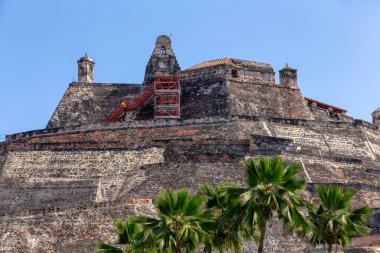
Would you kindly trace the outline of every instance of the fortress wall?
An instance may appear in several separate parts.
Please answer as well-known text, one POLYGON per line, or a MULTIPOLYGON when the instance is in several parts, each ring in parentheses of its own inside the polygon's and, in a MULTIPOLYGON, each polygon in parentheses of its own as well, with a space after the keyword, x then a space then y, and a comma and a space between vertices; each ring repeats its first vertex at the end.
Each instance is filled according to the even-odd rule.
MULTIPOLYGON (((215 139, 224 139, 235 138, 237 135, 248 139, 249 135, 245 136, 237 127, 238 123, 233 121, 231 122, 223 122, 211 124, 209 123, 177 126, 141 127, 134 127, 115 130, 94 130, 52 134, 48 134, 39 136, 35 136, 26 140, 9 142, 7 145, 8 150, 24 150, 64 148, 69 149, 86 148, 90 149, 119 148, 133 148, 149 146, 149 145, 158 146, 162 145, 157 140, 165 140, 188 139, 192 140, 215 139)), ((252 123, 252 131, 262 132, 261 128, 254 129, 254 126, 261 127, 260 121, 252 123)))
MULTIPOLYGON (((285 159, 293 161, 299 164, 303 169, 302 177, 306 179, 308 183, 312 182, 312 185, 319 184, 338 184, 342 187, 349 187, 357 190, 357 194, 353 197, 352 204, 353 207, 359 207, 365 205, 367 205, 372 208, 380 208, 380 183, 376 174, 366 171, 368 167, 362 164, 358 164, 357 162, 344 161, 340 162, 316 156, 312 157, 310 156, 290 154, 286 154, 282 156, 285 159)), ((312 190, 311 200, 316 200, 314 190, 312 190)), ((380 168, 380 165, 374 165, 380 168)))
POLYGON ((0 176, 2 173, 2 169, 5 162, 6 156, 5 154, 0 154, 0 176))
MULTIPOLYGON (((151 215, 155 213, 154 207, 150 205, 120 205, 109 207, 96 207, 85 209, 72 208, 54 212, 43 212, 30 215, 26 215, 14 217, 5 216, 0 218, 0 231, 1 237, 0 252, 19 252, 38 253, 42 252, 73 253, 90 253, 95 252, 96 243, 100 241, 112 242, 116 242, 117 238, 113 228, 113 221, 118 218, 124 218, 128 215, 151 215)), ((283 231, 281 222, 275 219, 272 225, 268 227, 266 236, 265 247, 268 253, 283 253, 291 251, 302 253, 306 245, 303 241, 283 231)), ((244 252, 252 252, 257 251, 257 245, 254 243, 248 243, 244 242, 244 252)))
POLYGON ((255 116, 267 118, 282 118, 305 119, 315 119, 308 108, 306 102, 299 89, 293 89, 286 87, 277 85, 265 84, 259 84, 229 79, 227 85, 229 99, 230 115, 238 115, 255 116))
POLYGON ((229 74, 227 66, 223 65, 209 67, 188 71, 181 71, 180 76, 181 96, 180 100, 181 106, 181 117, 186 118, 200 118, 216 116, 227 117, 229 112, 228 109, 228 103, 225 76, 229 74))
POLYGON ((180 72, 180 76, 181 88, 183 82, 195 82, 200 80, 211 79, 218 79, 223 78, 229 75, 230 74, 227 65, 223 64, 220 65, 204 67, 192 70, 188 69, 180 72))
POLYGON ((80 205, 87 205, 92 203, 95 201, 98 183, 97 180, 90 180, 86 179, 80 180, 69 180, 71 181, 60 180, 52 181, 45 178, 42 182, 36 183, 31 180, 25 180, 21 179, 13 180, 3 180, 0 183, 0 215, 12 215, 25 212, 36 211, 43 209, 60 209, 80 205))
POLYGON ((230 162, 243 161, 245 156, 249 151, 249 140, 242 140, 238 141, 234 140, 205 140, 201 141, 195 141, 197 142, 185 141, 180 143, 176 143, 172 142, 167 147, 165 153, 165 161, 171 163, 194 162, 230 162))
MULTIPOLYGON (((78 151, 73 152, 69 151, 16 151, 8 153, 7 161, 4 166, 3 177, 15 177, 19 178, 32 176, 24 173, 30 173, 30 171, 41 169, 54 170, 66 170, 70 169, 81 170, 86 170, 98 172, 107 172, 115 168, 119 168, 120 172, 131 170, 136 164, 149 164, 163 162, 163 149, 151 148, 140 151, 125 151, 121 150, 109 151, 78 151)), ((71 175, 70 174, 65 175, 60 175, 66 177, 71 175)))
POLYGON ((192 193, 196 193, 203 184, 215 185, 223 182, 227 183, 232 182, 239 184, 242 184, 244 179, 244 170, 239 162, 230 163, 218 162, 206 163, 208 162, 195 162, 187 161, 189 162, 175 163, 177 162, 144 166, 140 168, 145 174, 145 180, 131 189, 123 195, 118 196, 125 201, 132 199, 137 199, 154 198, 160 190, 170 187, 176 189, 185 188, 189 189, 192 193))
POLYGON ((182 140, 159 141, 150 145, 159 143, 162 148, 151 148, 135 150, 125 150, 121 149, 107 150, 84 150, 80 148, 76 149, 60 150, 47 150, 15 151, 9 152, 7 160, 4 167, 2 178, 26 178, 32 182, 59 181, 68 181, 82 179, 90 179, 99 180, 97 187, 96 201, 114 200, 119 195, 122 184, 127 184, 130 188, 144 178, 144 175, 137 169, 139 165, 161 163, 165 161, 174 162, 200 162, 202 163, 223 161, 227 163, 239 161, 243 161, 245 156, 249 151, 249 140, 218 140, 216 139, 202 140, 180 139, 182 140))
POLYGON ((85 209, 81 208, 66 208, 53 212, 49 211, 39 212, 31 214, 16 216, 6 216, 0 217, 0 252, 5 252, 9 253, 18 252, 38 253, 42 252, 73 253, 91 253, 95 252, 95 246, 98 241, 116 242, 117 238, 113 228, 113 221, 118 218, 124 218, 128 215, 141 214, 153 214, 153 206, 133 205, 123 205, 121 206, 102 206, 98 207, 94 206, 89 206, 85 209))
POLYGON ((310 125, 306 122, 299 122, 302 124, 297 124, 297 122, 293 122, 289 124, 276 123, 272 122, 269 125, 270 130, 276 137, 285 138, 293 140, 295 144, 304 145, 317 148, 324 152, 328 151, 338 155, 349 156, 367 159, 375 159, 374 154, 370 148, 368 143, 362 132, 362 128, 351 125, 341 125, 335 124, 328 125, 324 124, 320 126, 316 123, 310 122, 310 125))
POLYGON ((328 110, 316 107, 317 106, 308 105, 308 107, 311 112, 312 113, 315 120, 326 121, 330 121, 333 120, 329 117, 328 110))
POLYGON ((379 131, 375 131, 371 129, 363 129, 363 134, 369 144, 368 144, 370 148, 373 152, 379 161, 380 159, 380 136, 379 131))
POLYGON ((206 117, 208 118, 194 119, 147 119, 139 121, 134 120, 130 120, 123 122, 114 122, 110 123, 104 122, 99 123, 82 125, 78 125, 56 128, 51 128, 35 130, 8 135, 6 137, 6 142, 20 141, 24 141, 31 138, 36 137, 64 134, 70 133, 85 132, 98 131, 102 130, 107 131, 114 131, 137 128, 163 128, 171 126, 178 127, 182 126, 201 125, 208 125, 212 124, 215 125, 223 123, 228 123, 232 120, 227 119, 223 117, 206 117))
POLYGON ((217 116, 222 117, 227 117, 229 113, 228 106, 227 91, 226 86, 226 82, 223 78, 205 79, 201 79, 199 78, 195 80, 191 79, 190 80, 184 79, 180 81, 181 89, 181 117, 186 118, 200 118, 217 116))
MULTIPOLYGON (((314 185, 317 184, 337 184, 343 187, 350 187, 355 189, 358 191, 358 195, 354 199, 354 206, 368 205, 372 208, 380 208, 380 183, 378 179, 378 175, 367 170, 367 165, 362 164, 360 160, 350 159, 342 159, 339 161, 338 157, 319 156, 300 151, 284 151, 278 154, 282 159, 291 161, 301 166, 302 170, 299 174, 300 177, 305 179, 308 184, 307 191, 311 193, 311 195, 307 197, 314 201, 316 200, 314 185)), ((246 157, 258 158, 258 156, 263 154, 267 155, 269 150, 262 150, 257 153, 253 153, 246 157)), ((373 165, 378 168, 380 168, 378 164, 374 162, 369 168, 373 165)), ((275 155, 272 152, 270 155, 275 155)))
POLYGON ((126 111, 124 118, 126 120, 131 120, 131 119, 139 121, 140 120, 154 119, 155 113, 154 96, 146 101, 145 102, 142 106, 134 111, 126 111))
POLYGON ((0 176, 2 172, 2 168, 5 161, 6 155, 6 147, 5 142, 0 142, 0 176))
POLYGON ((139 94, 141 85, 130 85, 98 84, 70 84, 64 95, 49 121, 47 128, 52 128, 84 124, 89 124, 103 122, 110 111, 118 106, 122 98, 139 94))
POLYGON ((303 166, 304 172, 304 177, 310 181, 308 182, 318 183, 322 183, 363 184, 367 184, 376 187, 380 186, 380 182, 378 180, 378 176, 372 172, 368 172, 365 165, 356 162, 342 161, 335 161, 330 158, 321 156, 322 157, 314 156, 307 156, 300 154, 295 157, 287 156, 286 155, 285 159, 292 160, 303 166))
MULTIPOLYGON (((65 211, 47 213, 40 217, 36 215, 14 219, 8 217, 0 218, 0 224, 3 228, 3 236, 0 241, 5 243, 0 245, 0 250, 18 246, 21 252, 32 247, 35 252, 81 252, 82 248, 94 250, 95 242, 99 239, 104 239, 109 242, 115 239, 115 234, 112 229, 112 221, 116 218, 125 217, 125 208, 117 206, 117 203, 125 203, 132 199, 154 198, 160 189, 169 187, 178 188, 188 188, 194 193, 205 183, 215 185, 221 182, 234 182, 240 184, 244 184, 244 170, 240 163, 249 153, 249 144, 248 140, 189 139, 183 138, 179 139, 166 140, 165 146, 156 149, 163 150, 164 162, 150 163, 140 167, 136 167, 124 174, 120 173, 116 175, 119 179, 117 188, 115 202, 109 202, 110 209, 90 207, 85 209, 70 208, 65 211), (222 154, 227 155, 224 160, 222 154), (63 251, 65 247, 69 251, 63 251)), ((300 152, 293 152, 284 151, 283 157, 298 161, 302 160, 308 175, 304 172, 303 176, 312 178, 312 182, 323 183, 342 183, 356 187, 359 191, 359 197, 355 198, 355 205, 370 203, 372 207, 378 207, 379 194, 376 185, 376 178, 370 178, 371 173, 367 173, 363 180, 359 177, 348 173, 352 168, 362 172, 367 168, 359 159, 343 159, 337 162, 329 157, 317 156, 300 152)), ((13 151, 8 154, 20 155, 20 159, 15 157, 10 160, 23 160, 19 166, 17 162, 11 166, 19 169, 28 164, 34 164, 30 170, 43 171, 46 165, 59 171, 75 165, 78 167, 74 171, 85 171, 87 167, 92 167, 99 172, 102 166, 108 166, 107 164, 91 165, 90 161, 97 162, 96 153, 105 159, 105 153, 120 152, 128 152, 128 150, 114 150, 104 151, 100 150, 64 151, 13 151), (59 153, 68 156, 61 160, 69 161, 67 167, 62 163, 56 163, 54 159, 59 153), (46 163, 34 162, 38 157, 39 153, 50 157, 46 163), (33 153, 29 158, 23 157, 21 153, 33 153), (83 163, 76 164, 79 159, 83 163)), ((268 241, 271 247, 269 252, 287 252, 290 248, 302 251, 301 243, 288 236, 282 237, 281 227, 276 222, 268 233, 268 241)), ((248 129, 261 128, 257 131, 262 132, 264 127, 262 121, 252 120, 242 120, 239 124, 245 125, 248 129)), ((237 124, 231 124, 230 127, 213 129, 217 131, 223 130, 222 135, 235 130, 236 136, 245 136, 248 132, 236 129, 237 124)), ((124 164, 119 156, 116 155, 108 161, 116 160, 115 166, 119 168, 124 164)), ((269 133, 274 133, 273 126, 281 123, 266 122, 269 133)), ((307 126, 305 121, 299 121, 298 127, 307 129, 313 125, 307 126)), ((284 140, 283 145, 290 145, 284 140)), ((369 168, 375 168, 373 163, 369 168)), ((55 175, 49 175, 46 180, 55 175)), ((248 251, 253 251, 248 245, 248 251)), ((282 125, 291 126, 291 123, 282 125)), ((328 128, 337 125, 331 124, 328 128)), ((69 174, 64 177, 71 178, 69 174)), ((265 150, 257 150, 264 153, 265 150)), ((323 155, 330 152, 326 151, 323 155)))
POLYGON ((358 158, 371 159, 376 159, 372 151, 369 147, 367 142, 365 138, 363 138, 361 129, 341 129, 337 128, 325 132, 321 129, 320 131, 324 132, 324 136, 327 144, 331 150, 333 152, 338 154, 354 156, 358 158))
POLYGON ((252 119, 254 120, 239 120, 237 124, 238 127, 234 130, 234 134, 236 135, 236 138, 243 139, 249 139, 252 134, 267 136, 271 136, 271 132, 269 131, 267 122, 264 120, 252 119))
POLYGON ((323 151, 329 151, 328 147, 325 142, 322 134, 306 127, 300 126, 287 125, 273 124, 268 124, 272 132, 276 137, 289 139, 293 140, 295 144, 300 144, 315 147, 323 151))
POLYGON ((143 149, 145 150, 128 151, 124 150, 94 151, 77 150, 73 151, 19 151, 9 152, 4 166, 2 178, 27 178, 35 182, 44 182, 49 178, 52 180, 57 179, 61 180, 65 178, 69 180, 86 179, 100 179, 97 186, 98 190, 97 201, 101 201, 114 199, 117 195, 120 187, 125 182, 120 175, 128 175, 137 166, 148 164, 159 163, 164 161, 164 150, 157 148, 143 149))
POLYGON ((303 120, 285 120, 277 119, 261 120, 256 117, 239 116, 237 119, 233 118, 228 122, 203 123, 199 122, 191 124, 174 125, 170 126, 163 125, 157 126, 140 126, 116 129, 93 130, 62 133, 55 133, 32 137, 24 141, 10 141, 7 145, 8 150, 60 149, 96 149, 119 148, 134 148, 154 146, 165 146, 171 141, 183 139, 194 141, 208 139, 249 139, 251 134, 283 138, 293 140, 295 144, 305 146, 314 147, 316 151, 329 152, 345 156, 353 156, 365 159, 376 159, 380 146, 379 138, 374 130, 351 123, 307 121, 303 120))
POLYGON ((310 111, 311 111, 313 115, 315 120, 324 121, 335 121, 350 122, 354 122, 354 119, 351 117, 341 113, 329 112, 329 110, 315 106, 312 104, 308 104, 308 107, 310 111))

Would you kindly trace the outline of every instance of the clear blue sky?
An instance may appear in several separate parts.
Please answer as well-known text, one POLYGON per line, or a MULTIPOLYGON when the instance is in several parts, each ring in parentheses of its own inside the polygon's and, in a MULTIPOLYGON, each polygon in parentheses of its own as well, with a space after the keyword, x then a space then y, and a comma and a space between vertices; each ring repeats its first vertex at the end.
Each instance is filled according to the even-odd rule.
POLYGON ((102 0, 0 0, 0 134, 9 134, 17 132, 44 128, 68 85, 77 75, 76 60, 86 52, 95 60, 95 82, 141 83, 147 61, 152 51, 156 35, 171 34, 175 52, 182 69, 205 60, 227 57, 232 57, 270 63, 276 72, 288 62, 290 66, 298 69, 299 85, 304 95, 328 103, 347 109, 352 117, 370 120, 370 113, 380 105, 380 1, 376 0, 262 0, 194 0, 190 1, 166 0, 137 0, 133 1, 121 0, 106 1, 102 0))

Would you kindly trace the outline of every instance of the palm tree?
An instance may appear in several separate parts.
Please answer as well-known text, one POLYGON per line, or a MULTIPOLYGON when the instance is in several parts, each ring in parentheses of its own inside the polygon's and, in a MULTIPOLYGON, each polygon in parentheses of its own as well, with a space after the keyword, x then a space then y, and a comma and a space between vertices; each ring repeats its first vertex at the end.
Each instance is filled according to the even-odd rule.
POLYGON ((244 188, 238 187, 228 189, 230 194, 241 199, 241 206, 226 212, 227 222, 232 217, 238 215, 240 224, 240 230, 244 237, 249 237, 254 239, 258 245, 258 252, 262 253, 264 249, 264 243, 267 223, 275 216, 284 222, 284 229, 295 231, 304 235, 310 230, 311 224, 302 213, 302 209, 305 209, 311 205, 300 198, 299 194, 304 188, 306 184, 305 180, 298 179, 296 175, 301 169, 298 165, 286 162, 277 157, 268 158, 264 157, 260 157, 258 161, 251 159, 247 160, 244 164, 246 172, 246 182, 248 187, 244 188))
POLYGON ((131 218, 126 221, 118 220, 114 220, 114 227, 118 235, 118 244, 126 245, 122 249, 115 246, 103 243, 99 243, 97 246, 97 252, 102 253, 131 253, 138 252, 134 248, 136 244, 141 230, 140 225, 133 220, 133 218, 131 218))
POLYGON ((158 218, 140 217, 136 218, 136 221, 143 225, 143 231, 141 235, 140 240, 136 247, 145 249, 148 252, 170 252, 174 253, 191 252, 198 248, 201 241, 207 236, 202 227, 203 223, 208 221, 203 214, 201 210, 202 200, 201 196, 191 196, 187 190, 183 189, 175 192, 173 189, 167 189, 160 192, 156 199, 156 206, 158 210, 158 218))
POLYGON ((316 208, 310 212, 310 220, 315 224, 315 229, 310 239, 310 244, 314 246, 322 244, 328 246, 328 252, 332 252, 333 248, 333 245, 345 247, 347 244, 351 244, 351 237, 358 235, 364 235, 368 233, 368 229, 365 225, 369 220, 371 213, 371 209, 366 206, 353 210, 350 208, 350 201, 356 191, 350 188, 345 190, 335 185, 331 185, 329 186, 316 186, 316 191, 321 203, 318 208, 316 208))
POLYGON ((231 212, 241 205, 239 198, 235 198, 228 194, 228 190, 237 186, 231 185, 218 185, 214 188, 207 185, 203 185, 200 190, 200 195, 204 198, 206 210, 205 213, 212 221, 205 223, 203 227, 209 236, 205 237, 210 241, 204 241, 205 247, 204 252, 212 252, 213 247, 221 252, 222 252, 226 249, 234 249, 236 253, 240 251, 242 243, 239 229, 240 229, 239 222, 236 222, 236 219, 225 220, 226 211, 231 212))

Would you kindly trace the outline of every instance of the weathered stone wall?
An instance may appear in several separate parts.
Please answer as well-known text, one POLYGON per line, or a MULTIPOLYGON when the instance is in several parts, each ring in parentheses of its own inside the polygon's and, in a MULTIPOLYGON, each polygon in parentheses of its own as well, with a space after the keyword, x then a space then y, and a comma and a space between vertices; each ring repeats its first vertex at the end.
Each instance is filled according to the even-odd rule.
POLYGON ((234 66, 222 65, 186 70, 181 73, 181 116, 188 118, 194 118, 216 116, 223 116, 240 115, 264 117, 272 117, 304 119, 314 119, 313 115, 310 111, 299 89, 294 89, 274 84, 274 75, 273 70, 269 65, 264 68, 255 68, 255 66, 249 66, 248 61, 247 64, 234 66), (236 75, 231 74, 234 70, 236 75))
POLYGON ((141 199, 150 198, 154 198, 160 190, 170 187, 177 189, 185 188, 190 190, 192 193, 196 193, 203 184, 215 185, 222 182, 234 182, 239 184, 243 184, 243 179, 244 171, 238 162, 229 163, 217 161, 211 162, 204 162, 199 163, 187 161, 189 162, 157 164, 153 166, 144 166, 140 168, 144 173, 145 180, 131 189, 130 189, 129 193, 119 197, 124 198, 141 199))
POLYGON ((230 78, 227 83, 228 87, 230 110, 230 115, 238 115, 255 116, 267 118, 271 117, 299 119, 315 119, 308 108, 306 102, 299 89, 293 89, 288 87, 263 83, 259 84, 250 82, 236 81, 230 78))
MULTIPOLYGON (((380 142, 378 130, 372 126, 358 122, 334 122, 288 119, 268 119, 242 115, 229 118, 218 117, 186 120, 150 120, 110 124, 99 124, 31 132, 8 137, 6 145, 7 152, 1 178, 0 200, 5 216, 0 219, 2 232, 0 252, 55 252, 75 252, 84 247, 93 250, 97 240, 114 241, 115 235, 112 231, 112 220, 134 212, 125 209, 122 203, 137 203, 135 199, 153 199, 159 190, 167 187, 186 188, 195 193, 203 183, 214 185, 223 182, 233 182, 244 185, 244 171, 240 163, 248 157, 262 155, 280 155, 284 158, 298 163, 304 168, 300 175, 309 182, 307 196, 314 200, 314 184, 338 183, 343 186, 356 188, 358 192, 354 200, 354 206, 367 204, 376 210, 380 208, 380 184, 378 179, 380 168, 378 161, 380 142), (45 215, 34 214, 40 210, 45 210, 45 215), (94 206, 100 202, 105 205, 94 206), (22 209, 16 212, 18 206, 22 209)), ((279 224, 275 223, 268 233, 269 252, 286 252, 291 249, 295 252, 302 252, 305 247, 299 240, 283 233, 279 224)), ((375 228, 379 222, 375 215, 370 224, 375 228)), ((250 252, 255 246, 249 245, 244 252, 250 252)))
POLYGON ((6 156, 6 152, 4 143, 0 143, 0 176, 2 173, 2 169, 3 165, 5 162, 6 156))
MULTIPOLYGON (((54 212, 50 212, 46 211, 22 215, 16 217, 6 216, 0 217, 0 239, 2 243, 0 247, 0 251, 9 253, 18 252, 26 252, 30 253, 39 252, 74 253, 91 253, 95 252, 96 243, 100 241, 112 242, 116 242, 116 234, 113 228, 113 221, 118 218, 130 215, 140 214, 151 215, 155 213, 154 207, 150 205, 131 205, 133 204, 122 205, 118 204, 111 207, 103 206, 89 206, 85 209, 81 208, 72 208, 64 209, 54 212)), ((265 247, 269 253, 288 252, 289 248, 294 252, 302 252, 306 246, 304 242, 291 234, 282 231, 281 223, 275 220, 273 225, 269 226, 267 231, 266 238, 265 247)), ((244 243, 243 252, 252 252, 257 250, 256 243, 244 243)))
POLYGON ((227 78, 233 78, 240 81, 247 81, 257 83, 275 84, 275 74, 271 65, 270 64, 238 59, 225 58, 223 59, 213 60, 200 63, 189 68, 181 72, 181 77, 185 79, 190 80, 210 78, 218 78, 222 77, 227 78))
POLYGON ((309 121, 311 122, 297 121, 280 122, 272 121, 268 125, 272 135, 278 137, 292 139, 295 143, 317 148, 325 152, 329 152, 342 155, 370 159, 375 159, 374 154, 370 148, 367 139, 363 136, 362 127, 354 124, 346 123, 348 124, 338 123, 317 122, 309 121))
POLYGON ((363 137, 368 143, 369 149, 374 153, 377 158, 377 160, 380 160, 380 140, 379 131, 378 131, 371 129, 365 128, 367 129, 363 129, 363 137))
POLYGON ((129 171, 133 170, 136 166, 147 164, 159 163, 164 161, 164 149, 154 148, 140 150, 123 150, 89 151, 84 150, 80 151, 77 150, 73 151, 17 151, 9 152, 7 156, 7 160, 3 167, 2 179, 15 178, 26 178, 33 182, 44 182, 48 180, 60 182, 64 179, 70 181, 73 179, 100 179, 97 183, 97 201, 105 201, 115 199, 121 186, 124 182, 123 176, 128 175, 129 171))
POLYGON ((15 215, 47 209, 54 210, 77 206, 92 204, 96 199, 98 188, 98 180, 91 180, 84 177, 81 179, 72 179, 70 180, 46 178, 42 180, 40 176, 38 183, 36 178, 32 179, 26 178, 2 178, 0 182, 0 216, 7 215, 15 215))
POLYGON ((183 122, 183 124, 173 125, 144 126, 144 124, 137 126, 125 126, 121 128, 112 129, 104 129, 100 130, 96 129, 83 131, 74 131, 55 133, 49 133, 38 135, 32 135, 32 137, 27 138, 20 136, 8 137, 9 142, 7 146, 8 150, 53 149, 69 149, 82 148, 91 149, 135 147, 156 146, 161 144, 156 140, 194 139, 221 138, 229 138, 226 136, 233 136, 239 133, 237 126, 237 121, 233 121, 219 120, 221 121, 207 122, 183 122))
MULTIPOLYGON (((181 72, 180 74, 181 94, 181 116, 184 118, 198 118, 214 116, 228 117, 229 113, 229 105, 228 92, 226 80, 231 77, 237 82, 246 82, 264 84, 274 86, 274 73, 272 67, 266 64, 239 60, 235 60, 236 64, 232 66, 225 65, 221 65, 181 72), (237 76, 231 73, 236 70, 237 76)), ((51 118, 47 127, 52 128, 77 125, 84 125, 104 122, 107 115, 118 106, 121 101, 138 95, 141 90, 142 86, 135 84, 103 84, 99 83, 89 84, 80 84, 72 83, 69 87, 51 118)), ((134 113, 134 119, 146 119, 153 118, 154 112, 153 101, 149 101, 134 113)), ((260 108, 249 113, 243 111, 239 114, 265 116, 270 116, 266 111, 259 113, 260 108)), ((282 114, 283 106, 289 106, 283 102, 270 109, 277 111, 283 118, 288 115, 282 114)), ((261 95, 255 93, 255 97, 261 95)), ((275 98, 277 94, 272 94, 275 98)))
POLYGON ((225 139, 249 139, 251 134, 256 134, 260 135, 291 139, 298 145, 313 147, 320 152, 328 152, 345 156, 352 156, 365 159, 376 160, 380 150, 380 141, 377 130, 358 123, 342 122, 326 122, 289 119, 272 119, 266 120, 255 117, 238 116, 229 120, 223 119, 206 121, 197 121, 189 120, 170 125, 144 122, 140 125, 134 125, 100 130, 96 129, 80 130, 64 132, 48 132, 41 134, 25 136, 21 135, 9 136, 7 150, 38 149, 59 149, 92 148, 96 149, 103 148, 119 148, 128 147, 133 148, 155 146, 160 146, 160 140, 187 139, 191 140, 216 138, 225 139))
POLYGON ((0 252, 4 252, 11 253, 15 252, 36 253, 44 252, 67 253, 91 253, 95 252, 96 243, 100 241, 116 242, 116 235, 113 228, 113 221, 118 218, 123 218, 128 215, 141 214, 152 214, 154 210, 152 206, 148 205, 115 205, 111 206, 101 205, 99 206, 89 205, 81 207, 63 208, 53 212, 48 210, 15 216, 0 216, 0 252))
POLYGON ((222 78, 199 78, 192 80, 193 78, 187 79, 181 79, 180 83, 181 87, 181 117, 186 118, 200 118, 216 116, 227 117, 229 116, 227 93, 226 81, 222 78))
MULTIPOLYGON (((126 129, 114 130, 91 131, 57 135, 45 136, 38 138, 33 138, 29 140, 33 144, 26 147, 48 149, 55 148, 73 150, 87 149, 132 148, 138 148, 151 146, 164 147, 165 160, 178 162, 191 161, 215 161, 219 160, 230 161, 242 160, 250 148, 246 140, 254 133, 260 135, 290 139, 301 156, 310 155, 324 157, 321 161, 316 162, 311 158, 304 162, 311 168, 309 174, 312 182, 319 182, 316 178, 320 178, 322 182, 359 182, 377 185, 376 176, 379 172, 376 158, 369 145, 369 141, 364 138, 363 131, 374 136, 370 138, 375 144, 377 131, 352 124, 344 123, 320 123, 312 121, 282 120, 272 120, 266 121, 253 118, 243 118, 236 122, 227 122, 211 124, 200 124, 158 127, 154 128, 138 127, 126 129), (335 164, 323 159, 329 158, 341 163, 335 164), (232 141, 235 137, 242 141, 232 141), (77 139, 82 141, 74 143, 77 139), (313 174, 319 177, 313 178, 313 174), (94 141, 99 140, 101 144, 94 141)), ((9 143, 10 150, 20 148, 18 143, 9 143)), ((65 175, 62 171, 58 172, 51 169, 51 176, 65 175)), ((17 166, 12 166, 14 171, 17 172, 17 166)), ((25 139, 21 148, 25 148, 25 139)), ((28 175, 28 172, 22 171, 22 174, 28 175)), ((85 163, 84 167, 92 167, 85 163)), ((82 175, 89 173, 84 170, 82 175)), ((78 163, 84 158, 77 159, 78 163)), ((268 142, 275 143, 275 139, 268 142)))
POLYGON ((69 86, 53 114, 49 121, 47 128, 52 128, 86 124, 104 122, 107 116, 113 109, 117 108, 122 99, 128 98, 128 96, 134 96, 138 95, 141 89, 141 85, 135 84, 109 84, 101 83, 81 84, 71 83, 69 86))
POLYGON ((308 105, 309 109, 313 115, 315 120, 324 121, 335 121, 350 122, 354 122, 354 120, 353 118, 342 113, 338 113, 331 111, 330 111, 327 109, 322 108, 312 105, 314 104, 310 104, 308 105))

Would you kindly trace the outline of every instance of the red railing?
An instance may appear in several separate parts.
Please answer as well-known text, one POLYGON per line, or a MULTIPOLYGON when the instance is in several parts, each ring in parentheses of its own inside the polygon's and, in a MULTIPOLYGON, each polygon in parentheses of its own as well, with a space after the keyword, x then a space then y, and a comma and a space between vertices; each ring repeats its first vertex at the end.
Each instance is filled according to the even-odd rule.
POLYGON ((168 90, 172 89, 175 90, 179 89, 179 83, 178 81, 179 77, 177 76, 158 76, 155 81, 156 90, 168 90))
POLYGON ((141 94, 137 97, 128 101, 121 101, 118 107, 109 114, 106 119, 107 122, 113 122, 120 118, 125 111, 128 110, 135 110, 139 107, 147 100, 154 95, 155 87, 154 83, 153 83, 146 88, 145 88, 141 94))
POLYGON ((155 103, 156 111, 155 113, 156 117, 171 118, 180 116, 179 89, 179 76, 157 76, 156 80, 152 84, 145 88, 141 94, 135 98, 128 101, 124 100, 120 102, 119 106, 117 108, 110 112, 106 119, 107 122, 113 122, 117 120, 128 110, 135 110, 145 103, 148 99, 155 95, 155 103))

